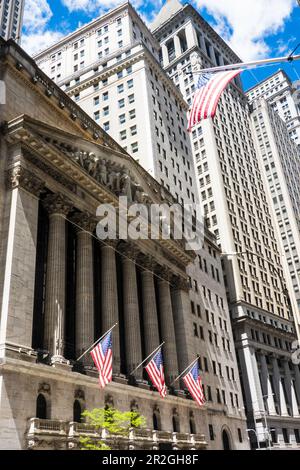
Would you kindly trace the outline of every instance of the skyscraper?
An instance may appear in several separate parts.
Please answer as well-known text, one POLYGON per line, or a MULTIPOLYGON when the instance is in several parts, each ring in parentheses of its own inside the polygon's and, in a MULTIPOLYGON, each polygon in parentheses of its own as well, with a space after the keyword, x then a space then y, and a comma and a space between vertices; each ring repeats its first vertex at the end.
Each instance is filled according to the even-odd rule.
MULTIPOLYGON (((267 447, 270 443, 270 428, 272 428, 272 442, 284 448, 288 442, 299 442, 299 414, 300 396, 299 367, 291 363, 291 343, 296 337, 293 315, 285 293, 285 286, 280 253, 271 212, 268 202, 252 134, 249 108, 239 79, 235 79, 223 94, 214 120, 206 120, 195 127, 191 135, 192 147, 197 168, 200 190, 200 201, 207 219, 207 224, 215 234, 224 256, 225 277, 243 388, 249 428, 255 431, 250 434, 254 446, 257 439, 267 447), (297 380, 297 392, 291 392, 297 380)), ((178 0, 171 0, 165 3, 152 25, 152 32, 161 44, 161 63, 190 105, 198 76, 192 73, 195 64, 202 68, 240 62, 239 58, 190 4, 182 6, 178 0)), ((295 296, 291 289, 290 296, 295 296)))
POLYGON ((25 0, 1 0, 0 5, 0 36, 7 40, 11 38, 15 40, 16 42, 20 43, 20 38, 22 26, 24 9, 25 0))
POLYGON ((280 117, 285 123, 290 136, 297 145, 300 145, 300 102, 297 101, 298 97, 298 94, 289 77, 284 70, 280 70, 246 91, 246 94, 250 103, 263 98, 269 102, 272 108, 280 117))
POLYGON ((257 152, 269 198, 269 203, 275 220, 281 247, 282 260, 286 273, 286 277, 289 281, 294 292, 297 302, 294 310, 300 310, 300 281, 299 277, 300 271, 299 259, 300 255, 300 240, 299 236, 300 224, 300 189, 299 185, 300 177, 299 149, 295 142, 291 139, 285 123, 279 116, 270 103, 263 98, 253 101, 251 117, 257 152))

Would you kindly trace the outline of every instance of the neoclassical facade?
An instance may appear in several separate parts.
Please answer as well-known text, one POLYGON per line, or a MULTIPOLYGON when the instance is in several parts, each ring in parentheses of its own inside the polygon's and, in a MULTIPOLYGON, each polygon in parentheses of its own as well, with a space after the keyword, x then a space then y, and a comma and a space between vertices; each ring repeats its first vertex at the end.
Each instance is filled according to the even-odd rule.
MULTIPOLYGON (((51 81, 20 48, 11 41, 1 41, 1 79, 6 83, 6 106, 1 106, 0 211, 1 247, 0 301, 1 305, 0 342, 1 365, 0 370, 0 447, 4 449, 71 449, 77 446, 79 433, 100 438, 80 420, 81 410, 113 405, 122 410, 137 409, 148 420, 146 429, 133 432, 123 446, 131 448, 205 449, 210 447, 208 434, 214 421, 213 444, 222 449, 222 440, 232 448, 247 448, 244 413, 238 409, 228 412, 224 403, 217 414, 209 404, 199 408, 180 383, 170 386, 175 377, 194 359, 197 352, 194 319, 187 269, 193 263, 195 255, 179 240, 100 241, 96 234, 98 205, 105 203, 117 207, 121 196, 125 197, 129 206, 134 202, 172 204, 173 197, 51 81), (81 361, 75 361, 96 339, 116 323, 113 333, 113 381, 102 392, 99 388, 97 372, 87 354, 81 361), (137 365, 162 341, 166 376, 169 393, 164 400, 152 389, 142 368, 131 374, 137 365)), ((240 395, 240 384, 236 373, 232 387, 240 395)), ((103 434, 102 438, 109 441, 109 437, 103 434)))

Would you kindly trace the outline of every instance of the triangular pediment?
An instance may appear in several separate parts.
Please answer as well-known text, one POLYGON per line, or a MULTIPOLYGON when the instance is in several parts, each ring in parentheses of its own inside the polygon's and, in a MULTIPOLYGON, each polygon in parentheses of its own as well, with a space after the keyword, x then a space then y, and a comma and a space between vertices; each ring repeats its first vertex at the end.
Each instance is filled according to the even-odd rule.
POLYGON ((22 116, 8 124, 8 133, 10 138, 20 138, 29 149, 30 145, 35 151, 39 148, 43 147, 41 154, 45 157, 52 152, 60 155, 64 160, 91 177, 96 182, 117 196, 127 196, 129 202, 150 203, 162 203, 173 204, 175 201, 171 194, 165 189, 150 175, 128 154, 123 150, 118 151, 114 148, 87 140, 77 135, 69 133, 32 119, 26 116, 22 116))

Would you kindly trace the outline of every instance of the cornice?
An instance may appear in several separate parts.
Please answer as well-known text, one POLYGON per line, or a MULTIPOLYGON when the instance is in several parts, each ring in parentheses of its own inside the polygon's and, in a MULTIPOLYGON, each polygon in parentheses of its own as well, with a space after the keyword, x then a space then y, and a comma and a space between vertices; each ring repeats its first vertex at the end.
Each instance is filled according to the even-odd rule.
POLYGON ((27 87, 33 91, 48 106, 57 114, 62 118, 78 133, 84 138, 98 142, 120 151, 124 152, 123 148, 113 139, 87 114, 65 93, 31 61, 26 63, 27 58, 25 53, 22 49, 18 50, 18 46, 12 41, 5 41, 0 38, 0 44, 1 48, 0 55, 1 63, 2 67, 7 67, 14 76, 25 83, 27 87))

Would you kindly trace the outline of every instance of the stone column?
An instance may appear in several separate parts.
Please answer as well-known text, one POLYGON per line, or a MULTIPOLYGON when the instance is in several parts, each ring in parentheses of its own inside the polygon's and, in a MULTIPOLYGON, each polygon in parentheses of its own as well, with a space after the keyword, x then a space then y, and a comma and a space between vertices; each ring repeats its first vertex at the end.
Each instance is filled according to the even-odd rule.
POLYGON ((272 388, 269 376, 268 368, 266 360, 265 354, 261 354, 260 356, 261 360, 261 365, 262 381, 263 383, 266 387, 263 394, 267 395, 266 400, 266 401, 268 405, 268 413, 271 415, 276 415, 276 411, 273 394, 272 388))
MULTIPOLYGON (((142 360, 141 335, 138 296, 137 287, 136 268, 133 260, 136 254, 133 250, 126 249, 124 252, 124 256, 122 260, 123 270, 123 294, 124 308, 125 340, 127 371, 129 374, 142 360)), ((141 367, 133 374, 137 381, 142 381, 143 375, 143 368, 141 367)))
POLYGON ((193 346, 193 340, 194 340, 191 321, 190 320, 190 301, 188 293, 189 288, 187 279, 183 278, 175 277, 172 280, 172 286, 171 293, 174 321, 176 342, 179 370, 182 371, 196 358, 196 355, 193 346))
POLYGON ((66 270, 66 250, 65 217, 71 209, 71 204, 65 197, 59 194, 51 194, 46 197, 44 201, 45 208, 49 211, 49 226, 48 249, 47 263, 46 286, 45 311, 44 324, 44 348, 49 351, 53 363, 58 362, 64 362, 65 315, 66 270))
POLYGON ((272 359, 274 375, 274 381, 277 391, 280 407, 280 414, 283 416, 288 416, 287 404, 286 403, 280 375, 277 359, 277 357, 273 357, 272 359))
POLYGON ((194 27, 192 23, 190 22, 186 25, 185 30, 186 37, 188 49, 198 45, 198 42, 196 32, 194 27))
POLYGON ((167 44, 162 44, 161 48, 162 52, 162 55, 163 65, 166 66, 169 64, 169 60, 168 49, 166 45, 167 44))
POLYGON ((176 341, 172 306, 170 289, 170 285, 167 279, 167 272, 160 271, 160 276, 164 275, 166 279, 161 279, 158 281, 159 293, 159 312, 161 332, 161 340, 166 342, 164 343, 163 350, 165 369, 166 382, 168 386, 178 375, 178 365, 176 347, 176 341))
MULTIPOLYGON (((102 331, 104 332, 110 329, 114 324, 119 322, 118 295, 116 260, 115 252, 116 242, 107 240, 101 247, 101 304, 102 326, 102 331)), ((120 342, 119 323, 113 330, 112 336, 113 340, 113 371, 114 375, 120 375, 120 342)))
MULTIPOLYGON (((2 220, 1 235, 1 259, 3 263, 1 268, 0 297, 0 357, 4 357, 8 352, 20 358, 20 351, 32 351, 32 337, 35 279, 39 199, 40 194, 44 187, 44 182, 22 166, 20 162, 7 171, 6 177, 7 191, 5 195, 5 201, 1 201, 4 205, 4 209, 1 213, 2 220)), ((33 353, 31 356, 27 355, 27 360, 36 358, 33 353)))
POLYGON ((181 56, 182 52, 181 48, 180 39, 178 35, 175 35, 174 38, 175 57, 177 58, 181 56))
POLYGON ((154 276, 152 271, 153 267, 153 263, 149 260, 145 260, 143 263, 146 269, 142 271, 141 275, 142 281, 142 291, 143 313, 144 342, 145 348, 145 355, 146 357, 155 349, 159 346, 160 342, 158 323, 158 317, 157 313, 156 300, 154 280, 154 276))
MULTIPOLYGON (((97 224, 89 214, 79 213, 72 218, 77 227, 76 272, 76 321, 75 325, 76 337, 76 358, 78 357, 93 344, 94 340, 94 288, 93 265, 93 247, 92 234, 97 224)), ((86 354, 82 359, 83 364, 91 364, 91 359, 90 354, 86 354)))
POLYGON ((295 393, 296 391, 296 397, 298 398, 297 402, 298 406, 299 409, 300 405, 300 373, 299 366, 295 364, 292 366, 294 367, 295 377, 295 382, 296 388, 295 393))
POLYGON ((299 417, 299 413, 295 389, 294 388, 294 384, 292 378, 291 372, 289 366, 288 360, 286 359, 284 360, 285 382, 286 388, 289 401, 289 404, 291 408, 292 414, 295 417, 299 417))

